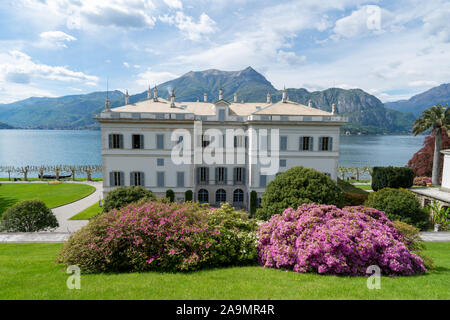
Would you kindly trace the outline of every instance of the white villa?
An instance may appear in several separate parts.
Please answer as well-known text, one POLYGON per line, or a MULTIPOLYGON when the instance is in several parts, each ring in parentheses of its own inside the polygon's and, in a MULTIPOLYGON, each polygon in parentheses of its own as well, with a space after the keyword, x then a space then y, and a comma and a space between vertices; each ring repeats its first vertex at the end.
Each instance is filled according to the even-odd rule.
POLYGON ((337 115, 334 104, 331 113, 314 108, 310 101, 308 106, 289 101, 285 89, 281 101, 272 103, 270 93, 265 103, 238 102, 237 93, 232 102, 224 100, 222 88, 215 102, 209 102, 205 92, 203 101, 191 102, 177 102, 173 91, 169 101, 158 97, 158 90, 148 90, 147 100, 130 105, 127 91, 125 105, 111 110, 108 99, 104 110, 95 118, 101 125, 104 196, 111 190, 119 186, 141 185, 151 190, 158 196, 164 196, 168 189, 173 189, 176 200, 183 201, 187 190, 193 191, 193 199, 215 205, 226 201, 234 206, 248 208, 251 191, 256 191, 259 199, 265 189, 266 184, 272 180, 278 172, 283 172, 292 167, 301 166, 315 169, 328 175, 333 179, 337 179, 340 127, 347 122, 347 118, 337 115), (173 160, 172 152, 177 145, 202 151, 208 149, 213 143, 225 152, 234 152, 244 160, 239 162, 212 163, 202 160, 195 160, 195 152, 187 153, 188 163, 178 163, 173 160), (268 174, 263 170, 264 164, 254 160, 263 149, 276 160, 276 172, 268 174), (227 137, 219 140, 207 133, 212 129, 224 135, 229 128, 247 133, 241 135, 237 134, 229 141, 227 137), (276 147, 279 153, 272 150, 275 142, 271 140, 270 130, 278 132, 276 147), (190 134, 194 138, 174 137, 174 132, 180 130, 190 134), (269 130, 269 136, 265 138, 248 133, 265 131, 261 129, 269 130), (200 136, 195 132, 200 123, 202 129, 200 136))

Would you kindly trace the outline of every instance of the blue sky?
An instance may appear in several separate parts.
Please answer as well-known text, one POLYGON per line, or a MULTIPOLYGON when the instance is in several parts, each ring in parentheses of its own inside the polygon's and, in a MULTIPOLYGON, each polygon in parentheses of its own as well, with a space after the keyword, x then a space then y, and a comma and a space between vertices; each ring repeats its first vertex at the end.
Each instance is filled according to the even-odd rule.
POLYGON ((6 103, 34 96, 57 96, 105 90, 107 77, 111 89, 128 90, 132 94, 144 91, 146 87, 172 79, 192 70, 198 71, 212 68, 231 71, 251 66, 262 74, 277 87, 303 87, 309 90, 320 90, 330 87, 361 88, 384 101, 403 99, 437 85, 450 82, 450 2, 439 0, 415 1, 312 0, 282 1, 247 0, 17 0, 1 0, 0 5, 0 103, 6 103))

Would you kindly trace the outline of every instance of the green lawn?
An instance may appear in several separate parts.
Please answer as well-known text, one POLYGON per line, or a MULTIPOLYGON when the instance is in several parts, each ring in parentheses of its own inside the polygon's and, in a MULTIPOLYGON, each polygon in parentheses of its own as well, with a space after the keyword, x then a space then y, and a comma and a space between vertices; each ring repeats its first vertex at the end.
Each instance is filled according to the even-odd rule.
POLYGON ((155 272, 141 273, 81 275, 81 290, 69 290, 66 286, 67 275, 61 266, 55 264, 55 256, 62 244, 0 244, 0 299, 247 299, 251 300, 260 299, 450 299, 450 242, 446 243, 427 243, 427 254, 435 259, 436 269, 428 274, 420 276, 392 278, 382 277, 380 290, 369 290, 366 286, 367 279, 363 277, 348 277, 326 276, 314 274, 303 274, 272 269, 267 269, 257 266, 212 269, 189 273, 159 273, 155 272))
POLYGON ((97 215, 102 212, 102 207, 99 207, 98 201, 91 206, 82 211, 69 219, 72 220, 88 220, 93 217, 97 215))
POLYGON ((14 204, 24 200, 35 199, 41 199, 49 208, 53 208, 59 206, 76 201, 87 196, 95 191, 94 187, 85 184, 65 183, 55 185, 51 185, 44 183, 0 183, 0 215, 14 204))
POLYGON ((372 190, 372 189, 371 185, 355 184, 354 185, 355 187, 363 190, 372 190))

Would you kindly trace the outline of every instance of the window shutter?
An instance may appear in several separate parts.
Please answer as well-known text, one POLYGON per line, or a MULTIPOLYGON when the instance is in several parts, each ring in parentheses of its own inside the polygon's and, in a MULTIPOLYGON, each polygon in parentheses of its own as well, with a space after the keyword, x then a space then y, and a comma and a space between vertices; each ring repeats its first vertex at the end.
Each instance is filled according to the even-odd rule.
POLYGON ((145 186, 145 181, 144 176, 145 178, 144 172, 140 172, 140 178, 141 186, 145 186))
POLYGON ((329 145, 328 146, 328 150, 331 151, 333 150, 333 137, 329 137, 328 141, 329 145))
POLYGON ((304 137, 300 136, 299 141, 299 150, 302 151, 303 151, 303 138, 304 137))
POLYGON ((113 134, 109 134, 108 137, 108 141, 109 147, 111 150, 113 146, 112 135, 113 134))
POLYGON ((119 136, 119 148, 121 148, 122 150, 123 146, 123 136, 121 133, 119 136))
POLYGON ((219 168, 215 168, 215 184, 218 184, 219 176, 218 177, 219 173, 219 168))
POLYGON ((238 168, 233 168, 233 183, 235 186, 237 177, 237 172, 238 168))
POLYGON ((140 149, 144 149, 144 135, 140 135, 140 149))
POLYGON ((322 151, 323 139, 323 137, 319 137, 319 151, 322 151))
POLYGON ((121 186, 125 185, 124 176, 124 174, 121 170, 120 174, 120 178, 119 185, 121 186))
POLYGON ((115 185, 114 182, 114 172, 110 172, 109 175, 110 182, 110 186, 114 186, 115 185))
POLYGON ((134 172, 130 172, 130 186, 134 186, 135 185, 134 172))
POLYGON ((244 166, 242 169, 242 183, 245 184, 246 182, 246 169, 244 166))
POLYGON ((199 167, 196 168, 197 172, 197 184, 200 184, 201 174, 201 168, 199 167))
POLYGON ((228 174, 227 173, 227 169, 225 166, 224 171, 224 184, 227 184, 228 180, 227 182, 228 178, 227 180, 228 174))
POLYGON ((311 137, 309 139, 310 144, 309 142, 309 146, 308 150, 310 151, 313 151, 314 149, 314 139, 315 138, 311 137))
POLYGON ((209 184, 209 167, 204 168, 206 169, 206 184, 209 184))

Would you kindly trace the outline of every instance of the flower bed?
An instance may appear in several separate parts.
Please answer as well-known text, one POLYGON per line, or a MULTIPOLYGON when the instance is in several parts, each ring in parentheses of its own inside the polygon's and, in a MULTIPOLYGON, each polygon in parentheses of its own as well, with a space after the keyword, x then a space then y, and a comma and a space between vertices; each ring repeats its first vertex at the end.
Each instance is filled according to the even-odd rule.
POLYGON ((420 257, 410 252, 404 242, 404 238, 395 228, 392 222, 386 218, 383 212, 370 208, 359 206, 340 209, 332 205, 304 204, 296 210, 291 208, 286 210, 280 215, 273 216, 270 221, 261 225, 259 231, 259 263, 265 267, 284 268, 299 272, 316 272, 322 274, 365 275, 367 267, 374 265, 379 266, 383 275, 410 275, 424 273, 426 270, 420 257))
POLYGON ((432 183, 432 178, 430 177, 415 177, 414 180, 413 185, 418 186, 424 186, 431 185, 432 183))

